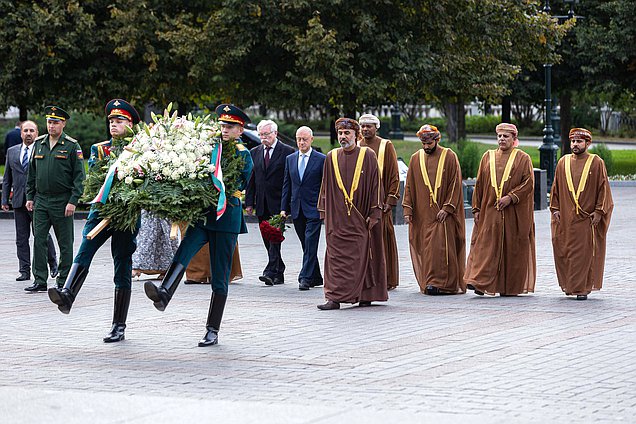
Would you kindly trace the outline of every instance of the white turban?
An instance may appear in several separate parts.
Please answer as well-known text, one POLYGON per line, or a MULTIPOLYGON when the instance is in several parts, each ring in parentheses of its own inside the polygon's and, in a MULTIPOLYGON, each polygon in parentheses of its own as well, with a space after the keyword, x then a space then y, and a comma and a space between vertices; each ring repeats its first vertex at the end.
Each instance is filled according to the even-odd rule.
POLYGON ((371 114, 364 114, 362 115, 361 115, 358 121, 360 125, 365 124, 373 124, 377 127, 375 128, 380 128, 380 120, 375 116, 371 114))

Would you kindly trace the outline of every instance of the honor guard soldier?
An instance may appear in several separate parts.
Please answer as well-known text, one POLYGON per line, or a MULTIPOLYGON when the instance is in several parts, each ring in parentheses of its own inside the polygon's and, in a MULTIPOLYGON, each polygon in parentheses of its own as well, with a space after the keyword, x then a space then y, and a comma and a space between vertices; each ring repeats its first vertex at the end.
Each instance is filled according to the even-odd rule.
MULTIPOLYGON (((212 209, 207 212, 206 219, 191 223, 160 286, 156 286, 150 282, 146 282, 144 288, 146 295, 153 301, 156 308, 161 311, 165 310, 176 290, 190 261, 205 243, 209 243, 212 293, 206 325, 206 332, 198 345, 202 347, 218 344, 218 334, 228 293, 228 287, 233 254, 237 242, 238 234, 247 233, 241 202, 241 191, 227 194, 227 209, 217 220, 216 209, 212 209)), ((244 162, 239 178, 240 182, 237 190, 244 190, 252 172, 253 163, 248 149, 238 142, 244 128, 244 124, 249 121, 248 116, 236 106, 221 103, 216 109, 221 129, 221 136, 224 143, 234 143, 235 155, 242 157, 244 162)))
POLYGON ((28 292, 47 291, 47 254, 48 250, 47 241, 50 228, 53 227, 60 249, 59 273, 57 277, 57 286, 61 287, 69 272, 73 257, 74 226, 73 217, 76 206, 83 191, 83 183, 85 176, 82 149, 76 140, 68 136, 64 131, 65 125, 70 116, 67 112, 56 106, 46 106, 45 111, 48 134, 36 138, 34 144, 35 148, 28 172, 26 195, 26 209, 33 212, 34 240, 32 268, 35 282, 24 290, 28 292))
MULTIPOLYGON (((48 292, 50 300, 57 305, 59 310, 63 313, 68 314, 87 276, 91 262, 98 249, 111 237, 111 249, 114 265, 114 308, 111 332, 102 340, 107 343, 123 341, 126 337, 124 333, 131 295, 132 256, 136 248, 136 236, 139 230, 139 221, 134 231, 119 231, 108 226, 88 240, 87 236, 101 221, 97 207, 93 205, 83 230, 82 242, 63 288, 50 288, 48 292)), ((140 116, 133 106, 121 99, 113 99, 105 106, 105 112, 109 122, 109 131, 112 139, 91 146, 91 155, 89 159, 89 167, 109 156, 111 152, 118 156, 125 146, 126 142, 124 138, 131 132, 131 127, 140 121, 140 116)))

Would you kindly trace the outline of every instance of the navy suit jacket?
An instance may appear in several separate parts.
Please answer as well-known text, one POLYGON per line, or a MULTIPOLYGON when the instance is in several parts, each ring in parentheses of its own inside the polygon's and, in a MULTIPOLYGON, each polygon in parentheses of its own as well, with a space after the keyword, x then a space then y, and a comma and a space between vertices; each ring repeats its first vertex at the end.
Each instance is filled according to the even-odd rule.
POLYGON ((292 219, 297 219, 301 210, 305 218, 315 219, 319 219, 320 215, 317 209, 317 204, 322 181, 324 163, 326 156, 323 154, 313 149, 306 166, 302 181, 301 182, 298 170, 299 151, 287 156, 286 163, 281 202, 281 209, 291 214, 292 219))
MULTIPOLYGON (((14 209, 24 206, 26 202, 26 198, 25 194, 28 170, 24 170, 22 166, 20 157, 22 144, 13 146, 8 149, 2 187, 2 199, 1 203, 4 205, 9 204, 9 194, 13 188, 13 196, 11 202, 14 209)), ((31 158, 35 147, 33 143, 30 147, 31 158)))
POLYGON ((269 162, 268 168, 265 170, 264 159, 264 146, 262 144, 251 149, 250 152, 253 162, 253 171, 246 190, 245 201, 245 205, 249 207, 253 207, 257 216, 265 216, 265 203, 270 214, 277 214, 280 212, 281 194, 283 183, 286 157, 294 152, 294 149, 278 140, 276 147, 272 153, 269 162))

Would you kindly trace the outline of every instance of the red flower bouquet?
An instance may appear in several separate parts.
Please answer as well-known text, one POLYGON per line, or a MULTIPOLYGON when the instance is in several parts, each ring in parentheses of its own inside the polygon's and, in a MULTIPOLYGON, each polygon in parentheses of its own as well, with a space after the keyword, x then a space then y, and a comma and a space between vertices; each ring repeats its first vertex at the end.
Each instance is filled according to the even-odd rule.
POLYGON ((259 226, 262 235, 264 239, 271 243, 281 243, 286 238, 282 235, 286 228, 285 225, 286 218, 279 214, 274 216, 269 220, 265 220, 260 223, 259 226))

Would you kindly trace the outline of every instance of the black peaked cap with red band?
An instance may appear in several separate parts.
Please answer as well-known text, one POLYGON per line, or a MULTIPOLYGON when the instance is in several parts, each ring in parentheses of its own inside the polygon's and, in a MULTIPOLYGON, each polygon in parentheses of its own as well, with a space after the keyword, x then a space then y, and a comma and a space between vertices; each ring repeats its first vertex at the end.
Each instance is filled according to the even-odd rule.
POLYGON ((123 118, 127 119, 133 123, 133 125, 140 122, 140 116, 136 109, 132 105, 126 101, 122 99, 113 99, 106 104, 105 108, 105 112, 108 118, 114 117, 123 118))
POLYGON ((238 124, 243 126, 247 123, 251 122, 250 118, 241 109, 236 106, 229 104, 221 104, 215 108, 215 112, 218 116, 218 120, 223 123, 238 124))

